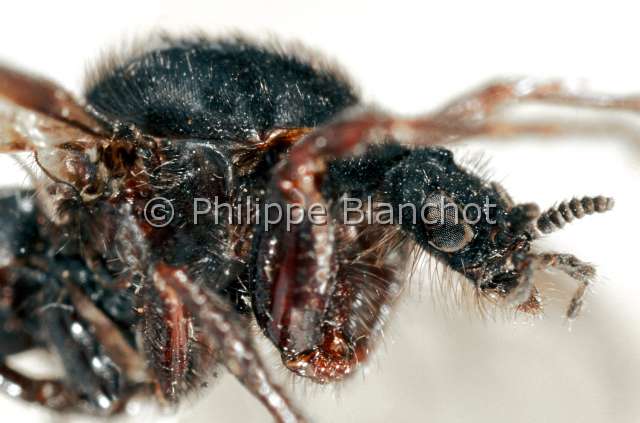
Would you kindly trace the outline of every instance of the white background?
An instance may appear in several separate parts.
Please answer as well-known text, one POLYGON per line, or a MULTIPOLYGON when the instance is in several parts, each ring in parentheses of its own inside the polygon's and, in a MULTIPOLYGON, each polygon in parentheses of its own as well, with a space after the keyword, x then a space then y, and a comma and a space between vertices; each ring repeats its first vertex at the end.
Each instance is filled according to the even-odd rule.
MULTIPOLYGON (((575 195, 610 195, 617 198, 616 209, 608 215, 590 217, 539 243, 541 249, 571 252, 598 265, 602 280, 592 293, 582 317, 570 326, 561 317, 573 285, 565 277, 542 275, 548 285, 559 285, 549 291, 545 320, 482 320, 475 313, 445 302, 429 288, 434 282, 426 274, 412 282, 395 314, 384 341, 366 373, 339 387, 321 388, 298 382, 293 385, 269 345, 265 349, 266 360, 314 422, 515 422, 640 422, 640 284, 638 280, 638 189, 640 140, 569 139, 474 143, 455 151, 485 151, 496 179, 501 180, 518 201, 536 201, 544 207, 575 195)), ((499 5, 488 2, 354 2, 326 0, 307 5, 300 1, 168 2, 117 1, 87 2, 39 2, 23 1, 4 4, 0 13, 0 59, 51 77, 75 92, 80 92, 85 69, 99 58, 101 52, 159 28, 185 33, 198 28, 214 35, 238 29, 259 36, 270 34, 303 41, 342 63, 361 87, 364 97, 396 112, 415 113, 433 108, 468 88, 496 76, 558 77, 588 81, 595 90, 625 93, 640 92, 638 8, 609 1, 596 7, 583 2, 534 1, 499 5)), ((202 395, 187 399, 180 413, 165 420, 186 422, 270 421, 266 412, 230 377, 224 376, 202 395)), ((45 422, 55 417, 0 397, 0 421, 45 422)), ((5 183, 24 182, 11 161, 1 162, 0 179, 5 183)), ((145 413, 132 421, 157 421, 156 415, 145 413)))

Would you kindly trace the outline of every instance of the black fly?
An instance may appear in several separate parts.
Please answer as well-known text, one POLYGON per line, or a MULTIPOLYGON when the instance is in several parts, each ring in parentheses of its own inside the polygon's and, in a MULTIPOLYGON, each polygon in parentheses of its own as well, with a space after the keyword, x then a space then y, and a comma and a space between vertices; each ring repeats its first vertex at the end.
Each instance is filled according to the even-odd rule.
POLYGON ((541 310, 541 294, 535 286, 535 271, 555 267, 580 284, 567 309, 569 319, 577 315, 595 271, 571 254, 537 253, 530 248, 536 239, 583 215, 611 210, 614 200, 600 196, 574 199, 542 212, 534 203, 516 204, 499 184, 486 181, 459 164, 443 145, 470 137, 504 137, 558 134, 573 129, 553 122, 526 124, 502 118, 497 112, 518 103, 533 101, 571 106, 639 111, 639 100, 585 95, 566 90, 562 84, 526 80, 497 82, 462 97, 438 111, 415 118, 397 118, 362 104, 355 89, 340 72, 312 57, 238 39, 164 39, 159 47, 137 52, 100 69, 88 85, 81 103, 55 84, 5 67, 0 68, 0 150, 7 153, 32 151, 42 175, 31 190, 6 191, 0 202, 0 386, 9 394, 58 411, 82 411, 104 415, 120 413, 133 395, 150 395, 163 404, 176 404, 186 393, 201 386, 221 363, 282 422, 303 421, 302 415, 270 377, 252 343, 249 327, 253 318, 279 351, 287 369, 320 383, 342 380, 367 358, 402 287, 415 252, 426 252, 464 277, 482 299, 534 315, 541 310), (230 223, 213 213, 200 213, 193 198, 290 206, 318 204, 330 212, 326 224, 316 225, 307 216, 291 228, 279 221, 263 227, 252 219, 230 223), (42 346, 60 358, 66 375, 58 380, 35 380, 10 367, 6 359, 14 354, 42 346), (389 223, 345 223, 340 201, 344 198, 374 201, 364 213, 369 215, 384 202, 403 211, 389 223), (456 211, 488 201, 495 207, 477 210, 472 223, 457 219, 448 211, 429 210, 430 224, 402 213, 442 202, 456 211), (161 198, 173 213, 169 222, 148 205, 161 198))

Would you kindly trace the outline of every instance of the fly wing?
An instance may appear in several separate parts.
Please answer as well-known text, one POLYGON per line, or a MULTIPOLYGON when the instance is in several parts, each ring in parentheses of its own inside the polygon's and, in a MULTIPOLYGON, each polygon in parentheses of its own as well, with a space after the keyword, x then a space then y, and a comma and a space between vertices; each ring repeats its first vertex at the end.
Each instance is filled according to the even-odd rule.
MULTIPOLYGON (((53 82, 22 72, 0 64, 0 153, 32 152, 38 165, 46 176, 54 182, 63 182, 72 187, 79 193, 94 192, 99 184, 96 161, 97 151, 101 143, 108 142, 110 137, 79 101, 68 92, 53 82)), ((45 186, 40 182, 33 180, 36 185, 45 186)))
POLYGON ((0 64, 0 153, 28 151, 35 151, 59 146, 69 143, 76 145, 94 145, 98 138, 105 135, 97 122, 71 94, 53 82, 22 72, 0 64))

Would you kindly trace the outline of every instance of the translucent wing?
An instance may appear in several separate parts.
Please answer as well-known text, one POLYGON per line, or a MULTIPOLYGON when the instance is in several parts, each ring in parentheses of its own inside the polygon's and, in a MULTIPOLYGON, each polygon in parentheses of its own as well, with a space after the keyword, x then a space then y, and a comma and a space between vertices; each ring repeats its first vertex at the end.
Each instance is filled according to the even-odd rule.
POLYGON ((98 124, 78 101, 68 92, 51 81, 40 78, 0 65, 0 153, 10 152, 31 151, 60 146, 67 143, 77 145, 94 145, 99 135, 104 135, 98 124))
MULTIPOLYGON (((71 94, 53 82, 40 78, 0 65, 0 153, 33 152, 36 160, 43 173, 56 182, 64 182, 80 193, 94 192, 99 179, 95 177, 95 161, 99 144, 109 139, 107 135, 97 122, 71 94)), ((34 184, 41 187, 45 185, 34 179, 34 184)))

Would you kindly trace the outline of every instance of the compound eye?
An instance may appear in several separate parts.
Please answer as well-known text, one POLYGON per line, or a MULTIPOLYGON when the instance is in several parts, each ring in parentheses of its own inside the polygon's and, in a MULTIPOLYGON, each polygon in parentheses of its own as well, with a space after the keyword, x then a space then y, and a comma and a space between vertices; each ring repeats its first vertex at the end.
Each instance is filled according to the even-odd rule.
POLYGON ((428 196, 426 202, 427 206, 425 212, 425 224, 429 239, 428 244, 440 251, 450 253, 459 251, 468 245, 475 238, 475 233, 471 225, 464 221, 463 215, 460 211, 459 206, 450 198, 442 193, 433 193, 428 196))
POLYGON ((450 225, 446 224, 436 228, 431 231, 431 237, 428 243, 437 249, 444 252, 455 252, 460 250, 467 246, 473 239, 475 235, 470 225, 466 223, 461 223, 450 225))

